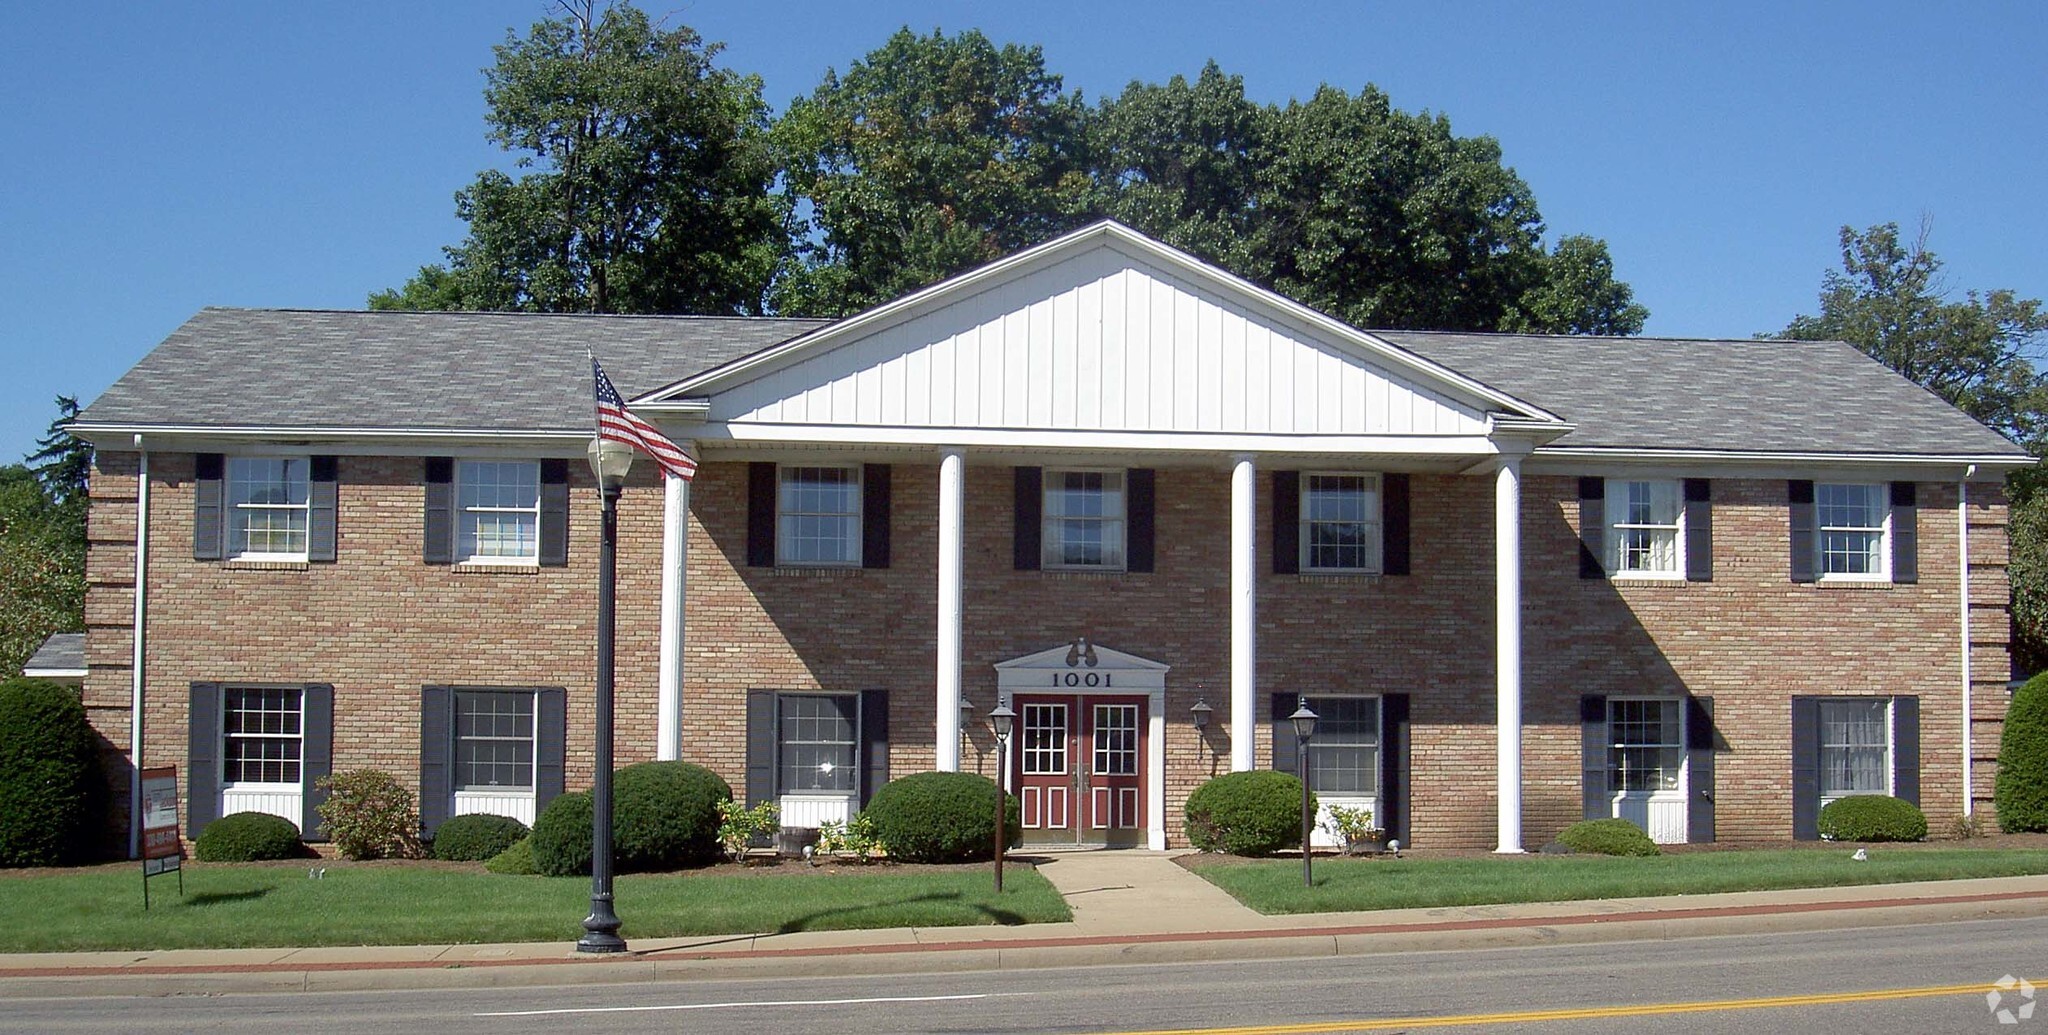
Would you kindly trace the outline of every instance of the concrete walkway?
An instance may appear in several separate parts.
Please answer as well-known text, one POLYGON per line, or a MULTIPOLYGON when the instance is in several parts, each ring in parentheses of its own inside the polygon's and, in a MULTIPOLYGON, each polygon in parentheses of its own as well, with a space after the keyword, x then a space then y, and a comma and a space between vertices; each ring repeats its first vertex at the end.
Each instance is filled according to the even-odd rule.
POLYGON ((2048 875, 1692 896, 1271 916, 1257 914, 1172 861, 1178 853, 1121 851, 1050 854, 1036 857, 1040 872, 1067 897, 1075 917, 1072 922, 1004 927, 943 927, 633 940, 628 954, 581 957, 568 941, 545 943, 0 954, 0 998, 59 995, 149 995, 581 984, 709 977, 788 977, 1323 956, 1762 933, 2048 915, 2048 875))

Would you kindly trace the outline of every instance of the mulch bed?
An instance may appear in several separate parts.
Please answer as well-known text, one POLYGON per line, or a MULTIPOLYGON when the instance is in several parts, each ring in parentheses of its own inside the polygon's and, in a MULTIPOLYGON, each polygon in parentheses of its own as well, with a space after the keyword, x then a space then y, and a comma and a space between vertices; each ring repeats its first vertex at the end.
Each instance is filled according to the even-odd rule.
MULTIPOLYGON (((1905 851, 1937 849, 2010 850, 2048 850, 2048 833, 1998 833, 1967 839, 1935 839, 1913 843, 1884 843, 1884 849, 1905 851)), ((1665 854, 1770 850, 1799 850, 1830 851, 1856 846, 1851 842, 1788 841, 1753 841, 1671 845, 1660 846, 1665 854)), ((1217 854, 1198 854, 1182 856, 1175 860, 1189 869, 1257 863, 1276 858, 1299 858, 1299 852, 1260 859, 1217 854)), ((1497 855, 1487 849, 1404 849, 1399 856, 1406 859, 1481 858, 1515 859, 1519 857, 1497 855)), ((1336 853, 1318 851, 1317 861, 1340 858, 1336 853)), ((1526 857, 1538 857, 1536 846, 1531 845, 1526 857)), ((1354 858, 1370 859, 1387 857, 1366 855, 1354 858)))

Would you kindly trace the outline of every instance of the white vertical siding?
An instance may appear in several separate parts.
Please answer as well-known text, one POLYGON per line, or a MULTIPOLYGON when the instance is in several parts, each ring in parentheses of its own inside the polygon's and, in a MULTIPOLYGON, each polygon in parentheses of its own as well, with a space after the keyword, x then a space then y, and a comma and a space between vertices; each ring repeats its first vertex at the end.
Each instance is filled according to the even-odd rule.
POLYGON ((530 828, 536 819, 535 795, 531 792, 455 791, 451 814, 455 816, 477 814, 505 816, 517 820, 530 828))
POLYGON ((246 785, 239 787, 230 786, 222 789, 220 815, 224 816, 241 812, 259 812, 281 817, 291 822, 300 829, 302 836, 313 836, 304 823, 302 792, 297 785, 246 785))
POLYGON ((784 827, 817 828, 824 822, 846 822, 853 812, 851 799, 843 795, 810 795, 784 794, 779 799, 779 824, 784 827))

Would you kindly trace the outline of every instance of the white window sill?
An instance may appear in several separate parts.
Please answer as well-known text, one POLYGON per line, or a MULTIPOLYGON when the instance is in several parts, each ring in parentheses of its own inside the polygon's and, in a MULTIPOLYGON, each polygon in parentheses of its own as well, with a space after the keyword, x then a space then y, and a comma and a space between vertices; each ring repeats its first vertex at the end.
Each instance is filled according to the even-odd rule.
POLYGON ((1041 570, 1048 576, 1063 579, 1106 579, 1111 580, 1120 579, 1129 574, 1128 570, 1122 567, 1042 566, 1041 570))
POLYGON ((1680 572, 1616 572, 1609 575, 1610 581, 1617 584, 1654 585, 1685 585, 1688 581, 1684 573, 1680 572))
POLYGON ((1303 570, 1295 576, 1297 582, 1306 583, 1326 583, 1368 581, 1379 581, 1386 577, 1381 571, 1351 570, 1303 570))
POLYGON ((283 783, 257 783, 244 782, 240 783, 223 783, 221 787, 223 791, 232 792, 266 794, 298 794, 303 792, 303 785, 297 782, 283 783))
POLYGON ((540 570, 537 561, 523 561, 511 559, 471 560, 460 561, 450 566, 451 571, 458 574, 507 574, 530 575, 536 574, 540 570))
POLYGON ((806 566, 783 565, 779 564, 771 570, 774 575, 780 577, 813 577, 820 578, 859 577, 863 575, 865 569, 857 565, 806 566))
POLYGON ((309 570, 309 562, 305 556, 278 555, 243 555, 223 560, 223 567, 230 570, 299 571, 309 570))
POLYGON ((458 787, 455 792, 463 798, 478 799, 525 799, 533 796, 535 790, 531 787, 514 787, 491 786, 487 787, 458 787))
POLYGON ((1815 579, 1815 585, 1827 588, 1856 589, 1891 589, 1895 585, 1888 577, 1873 576, 1824 575, 1815 579))

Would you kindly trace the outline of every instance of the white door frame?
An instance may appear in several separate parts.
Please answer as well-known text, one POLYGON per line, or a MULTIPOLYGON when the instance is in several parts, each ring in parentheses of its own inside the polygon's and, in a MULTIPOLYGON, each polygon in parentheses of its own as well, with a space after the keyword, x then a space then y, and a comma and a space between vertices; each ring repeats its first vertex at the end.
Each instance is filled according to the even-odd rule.
POLYGON ((1171 666, 1097 645, 1087 647, 1095 662, 1088 665, 1085 654, 1070 665, 1067 660, 1083 642, 1078 640, 996 664, 999 696, 1007 702, 1015 693, 1041 693, 1112 697, 1144 697, 1149 711, 1146 727, 1148 746, 1144 777, 1147 815, 1146 846, 1153 850, 1165 850, 1165 677, 1171 666))

